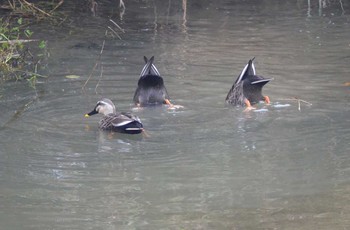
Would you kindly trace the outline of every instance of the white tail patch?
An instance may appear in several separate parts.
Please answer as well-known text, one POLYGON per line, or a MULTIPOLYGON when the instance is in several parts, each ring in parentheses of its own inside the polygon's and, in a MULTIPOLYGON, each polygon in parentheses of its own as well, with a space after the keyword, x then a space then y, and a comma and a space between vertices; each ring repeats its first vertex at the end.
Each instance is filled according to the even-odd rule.
POLYGON ((263 80, 258 80, 250 83, 253 84, 251 85, 256 84, 264 82, 267 82, 273 79, 261 79, 263 80))
POLYGON ((147 63, 143 68, 140 74, 140 77, 144 76, 146 71, 147 63))
POLYGON ((246 65, 242 71, 236 83, 239 83, 242 79, 242 78, 247 70, 248 66, 248 64, 246 64, 246 65))
POLYGON ((142 130, 142 128, 127 128, 124 130, 132 130, 130 131, 138 130, 142 130))
POLYGON ((117 127, 118 127, 126 125, 134 121, 126 120, 128 121, 124 121, 117 124, 113 124, 117 127))
POLYGON ((160 74, 158 70, 157 69, 154 64, 152 64, 151 69, 151 71, 152 69, 154 73, 155 71, 155 74, 160 76, 160 74))
POLYGON ((252 60, 252 64, 253 74, 256 75, 256 72, 254 62, 252 60))

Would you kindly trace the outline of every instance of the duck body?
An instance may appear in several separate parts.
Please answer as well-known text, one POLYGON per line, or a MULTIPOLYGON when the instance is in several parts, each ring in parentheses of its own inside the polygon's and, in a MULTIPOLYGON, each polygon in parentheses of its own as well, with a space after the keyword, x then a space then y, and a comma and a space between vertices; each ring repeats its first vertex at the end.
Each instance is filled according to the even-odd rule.
POLYGON ((96 114, 101 113, 103 116, 99 123, 99 127, 101 130, 117 132, 121 133, 134 134, 140 134, 143 130, 143 125, 138 117, 128 112, 116 112, 116 108, 111 100, 105 98, 97 102, 95 108, 89 113, 85 114, 85 118, 96 114))
POLYGON ((154 57, 152 56, 149 60, 144 56, 145 63, 146 63, 141 72, 137 88, 135 92, 133 100, 136 105, 144 106, 162 104, 170 104, 169 100, 169 96, 165 87, 163 78, 160 76, 159 72, 153 63, 154 57))
POLYGON ((102 130, 118 132, 120 133, 135 134, 141 133, 143 129, 143 126, 139 118, 129 113, 123 113, 125 112, 118 113, 117 111, 117 113, 105 115, 100 121, 99 124, 99 128, 102 130))
POLYGON ((266 103, 270 103, 269 96, 262 96, 262 90, 263 86, 271 80, 271 78, 268 79, 261 76, 256 75, 255 67, 253 62, 254 58, 250 60, 234 83, 226 98, 226 103, 234 105, 245 106, 249 107, 254 104, 258 103, 261 101, 265 101, 266 103))

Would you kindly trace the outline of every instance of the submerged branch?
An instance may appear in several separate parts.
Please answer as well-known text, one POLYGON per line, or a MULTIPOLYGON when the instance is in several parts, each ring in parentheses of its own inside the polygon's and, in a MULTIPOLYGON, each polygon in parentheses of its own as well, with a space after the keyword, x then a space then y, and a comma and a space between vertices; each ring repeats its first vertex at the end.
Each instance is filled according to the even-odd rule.
POLYGON ((102 78, 103 74, 103 66, 101 66, 101 70, 100 74, 99 79, 95 87, 95 92, 97 96, 98 94, 97 89, 102 78))
POLYGON ((54 13, 52 12, 54 11, 64 3, 64 0, 62 0, 50 11, 50 13, 54 13))
POLYGON ((11 13, 14 14, 21 15, 27 18, 29 17, 33 17, 37 19, 49 18, 51 20, 55 20, 57 17, 53 14, 64 2, 64 0, 60 0, 56 5, 52 5, 54 4, 47 1, 40 1, 34 4, 26 0, 8 0, 8 5, 4 6, 1 6, 2 9, 6 9, 14 11, 11 13), (40 7, 37 5, 41 5, 40 7))
POLYGON ((313 104, 309 102, 298 98, 297 97, 293 97, 293 98, 282 99, 278 99, 278 100, 287 101, 297 101, 298 105, 298 110, 301 111, 301 102, 302 102, 310 106, 313 104))
POLYGON ((113 34, 115 34, 121 41, 122 39, 116 31, 114 30, 109 26, 107 28, 113 32, 113 34))
POLYGON ((52 15, 46 12, 38 7, 37 7, 32 3, 30 3, 25 0, 23 0, 19 1, 24 3, 29 7, 49 17, 53 16, 52 15))
POLYGON ((5 43, 7 43, 11 45, 21 43, 27 43, 29 42, 40 41, 36 39, 17 39, 19 40, 14 40, 0 41, 0 44, 5 43))
POLYGON ((113 23, 116 27, 124 33, 125 33, 125 30, 119 26, 116 22, 111 19, 109 21, 113 23))
POLYGON ((104 49, 105 44, 105 40, 103 40, 103 43, 101 48, 100 53, 97 59, 93 68, 92 69, 88 78, 85 82, 83 86, 82 85, 82 90, 85 90, 86 85, 87 85, 91 78, 93 74, 93 73, 98 65, 98 63, 99 65, 101 61, 101 57, 104 49))

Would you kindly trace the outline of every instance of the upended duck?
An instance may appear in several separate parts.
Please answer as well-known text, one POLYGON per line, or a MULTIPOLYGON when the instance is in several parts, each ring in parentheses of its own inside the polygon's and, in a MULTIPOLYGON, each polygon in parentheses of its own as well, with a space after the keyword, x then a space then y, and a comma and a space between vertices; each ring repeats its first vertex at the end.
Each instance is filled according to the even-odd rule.
POLYGON ((105 98, 99 101, 98 101, 94 109, 89 113, 85 114, 85 118, 99 113, 103 115, 103 117, 99 123, 99 128, 102 130, 118 132, 120 133, 135 134, 141 133, 143 130, 143 125, 138 117, 130 113, 126 112, 117 112, 114 103, 109 99, 105 98))
POLYGON ((140 77, 138 81, 138 86, 135 92, 133 100, 135 104, 139 106, 143 106, 161 104, 167 104, 172 106, 169 100, 169 96, 165 87, 164 81, 159 72, 153 63, 154 61, 154 55, 148 60, 146 56, 144 56, 145 65, 140 73, 140 77))
POLYGON ((226 103, 234 105, 247 106, 248 109, 253 109, 252 105, 260 102, 261 101, 265 101, 268 105, 270 102, 269 96, 262 96, 262 89, 265 84, 269 82, 273 78, 265 78, 261 76, 256 75, 255 67, 253 62, 255 58, 252 58, 246 65, 233 85, 226 98, 226 103))

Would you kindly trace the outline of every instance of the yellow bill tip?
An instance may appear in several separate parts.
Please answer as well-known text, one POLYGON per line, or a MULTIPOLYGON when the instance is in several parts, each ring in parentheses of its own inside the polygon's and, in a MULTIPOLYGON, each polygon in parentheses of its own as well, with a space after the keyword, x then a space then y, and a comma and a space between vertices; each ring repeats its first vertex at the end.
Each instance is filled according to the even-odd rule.
POLYGON ((86 118, 90 116, 87 114, 85 114, 84 117, 86 117, 86 118))

